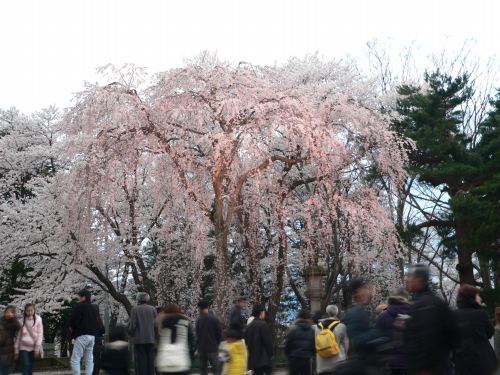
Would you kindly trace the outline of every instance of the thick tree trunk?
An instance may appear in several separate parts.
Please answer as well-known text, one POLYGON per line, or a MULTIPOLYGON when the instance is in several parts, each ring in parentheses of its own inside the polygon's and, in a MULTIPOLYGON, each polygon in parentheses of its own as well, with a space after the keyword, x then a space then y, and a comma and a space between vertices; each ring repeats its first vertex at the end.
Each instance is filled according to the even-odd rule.
POLYGON ((472 259, 474 252, 465 245, 464 241, 467 237, 466 230, 463 225, 457 224, 456 229, 456 236, 458 244, 458 263, 456 267, 459 275, 459 280, 461 285, 466 284, 475 285, 474 270, 472 259))
MULTIPOLYGON (((279 247, 278 249, 276 270, 275 279, 273 290, 270 301, 268 317, 268 321, 274 337, 275 339, 277 336, 277 331, 276 318, 279 308, 281 300, 281 296, 283 291, 284 278, 286 269, 287 243, 287 237, 283 225, 281 213, 278 216, 277 220, 280 226, 279 247)), ((272 340, 274 341, 276 347, 276 340, 272 340)))
POLYGON ((228 253, 228 246, 227 242, 228 238, 228 231, 224 228, 216 228, 216 246, 215 269, 214 288, 215 300, 214 298, 215 309, 219 316, 225 316, 227 312, 226 310, 231 306, 231 301, 233 298, 233 289, 231 285, 228 285, 228 280, 230 280, 230 269, 228 253))

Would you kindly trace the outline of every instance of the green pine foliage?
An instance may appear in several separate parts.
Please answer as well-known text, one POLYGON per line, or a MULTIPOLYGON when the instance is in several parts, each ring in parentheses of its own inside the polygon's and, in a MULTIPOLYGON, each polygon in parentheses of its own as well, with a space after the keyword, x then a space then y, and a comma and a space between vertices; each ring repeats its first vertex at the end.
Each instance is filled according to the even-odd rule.
MULTIPOLYGON (((470 98, 472 91, 466 74, 454 78, 439 71, 425 74, 425 87, 403 86, 399 88, 398 112, 401 116, 392 124, 396 131, 414 140, 417 148, 410 153, 410 172, 421 182, 434 186, 448 193, 450 212, 441 213, 442 223, 436 226, 436 231, 440 236, 445 249, 443 256, 452 256, 463 249, 474 252, 476 256, 487 257, 494 277, 493 285, 500 288, 500 275, 498 270, 500 247, 500 90, 495 100, 491 102, 492 109, 487 119, 479 125, 478 142, 474 143, 471 135, 466 133, 463 126, 462 105, 470 98), (457 227, 466 235, 457 238, 457 227)), ((406 243, 415 240, 422 232, 410 227, 401 235, 406 243)))

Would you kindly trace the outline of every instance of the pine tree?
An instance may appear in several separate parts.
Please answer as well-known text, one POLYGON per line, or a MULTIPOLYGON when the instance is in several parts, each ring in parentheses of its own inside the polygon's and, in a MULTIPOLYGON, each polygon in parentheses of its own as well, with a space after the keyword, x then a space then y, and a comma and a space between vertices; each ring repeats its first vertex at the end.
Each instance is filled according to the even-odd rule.
POLYGON ((401 116, 393 123, 395 130, 416 141, 416 149, 411 152, 411 171, 422 182, 446 191, 450 198, 451 215, 445 214, 430 224, 438 228, 448 249, 457 254, 458 258, 457 268, 461 283, 475 284, 473 262, 473 255, 476 249, 468 240, 471 228, 462 221, 456 220, 453 202, 479 183, 479 174, 480 158, 476 151, 472 149, 471 139, 463 131, 461 126, 463 114, 459 107, 472 95, 467 74, 454 78, 438 71, 425 74, 425 82, 428 87, 425 91, 418 87, 402 86, 399 90, 401 98, 398 102, 398 110, 401 116))

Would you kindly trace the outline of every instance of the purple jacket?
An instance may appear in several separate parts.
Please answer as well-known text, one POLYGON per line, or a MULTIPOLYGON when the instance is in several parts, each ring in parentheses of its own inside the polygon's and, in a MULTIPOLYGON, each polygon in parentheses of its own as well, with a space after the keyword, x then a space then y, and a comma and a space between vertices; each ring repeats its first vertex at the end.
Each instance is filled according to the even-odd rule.
POLYGON ((404 327, 405 317, 409 316, 410 306, 411 305, 403 303, 398 303, 396 304, 390 304, 385 311, 380 314, 377 320, 377 325, 384 335, 385 336, 392 340, 393 348, 389 358, 388 364, 391 369, 408 369, 408 360, 407 355, 404 350, 404 327))

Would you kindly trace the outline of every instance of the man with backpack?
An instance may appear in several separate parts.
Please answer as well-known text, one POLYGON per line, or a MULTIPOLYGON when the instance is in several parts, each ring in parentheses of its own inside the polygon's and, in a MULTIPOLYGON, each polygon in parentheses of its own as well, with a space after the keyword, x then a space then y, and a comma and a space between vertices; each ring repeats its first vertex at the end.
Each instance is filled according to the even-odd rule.
POLYGON ((346 360, 349 347, 349 342, 345 325, 341 323, 338 317, 339 313, 339 308, 335 305, 329 305, 326 309, 327 318, 319 320, 315 328, 316 338, 315 336, 316 358, 316 373, 319 375, 328 375, 332 374, 339 363, 346 360))
POLYGON ((295 323, 288 332, 285 343, 285 353, 288 359, 290 372, 290 375, 311 375, 312 371, 312 360, 315 353, 315 334, 311 324, 309 311, 301 310, 298 315, 295 323))

